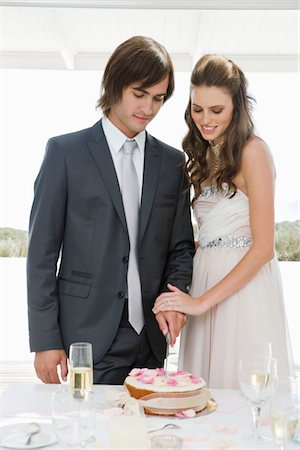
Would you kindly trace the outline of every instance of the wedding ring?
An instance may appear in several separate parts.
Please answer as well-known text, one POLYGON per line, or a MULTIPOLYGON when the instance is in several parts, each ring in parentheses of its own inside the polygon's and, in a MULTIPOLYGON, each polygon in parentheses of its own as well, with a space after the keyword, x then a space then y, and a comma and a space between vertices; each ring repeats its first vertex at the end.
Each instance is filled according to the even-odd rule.
POLYGON ((171 305, 171 301, 169 299, 168 301, 168 305, 170 306, 171 305))

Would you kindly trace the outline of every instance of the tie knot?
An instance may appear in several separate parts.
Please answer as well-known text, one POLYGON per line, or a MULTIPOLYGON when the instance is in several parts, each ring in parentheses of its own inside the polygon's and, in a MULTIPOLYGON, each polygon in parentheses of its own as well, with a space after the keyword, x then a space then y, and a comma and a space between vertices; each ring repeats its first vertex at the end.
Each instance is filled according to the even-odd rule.
POLYGON ((135 140, 133 139, 131 140, 126 140, 124 144, 123 145, 123 152, 126 154, 133 154, 134 150, 135 150, 136 146, 137 145, 135 140))

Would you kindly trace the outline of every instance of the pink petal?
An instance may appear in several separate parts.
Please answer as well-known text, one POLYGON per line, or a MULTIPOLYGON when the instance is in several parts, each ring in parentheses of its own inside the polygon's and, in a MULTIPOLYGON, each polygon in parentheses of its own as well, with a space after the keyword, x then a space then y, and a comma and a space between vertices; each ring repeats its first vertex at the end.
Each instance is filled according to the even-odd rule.
POLYGON ((134 376, 134 377, 139 375, 143 373, 142 372, 141 369, 139 369, 135 368, 131 370, 129 374, 129 376, 134 376))
POLYGON ((169 378, 168 380, 167 378, 167 385, 170 386, 176 386, 178 385, 178 381, 177 380, 173 378, 169 378))
POLYGON ((183 370, 181 370, 171 373, 171 376, 177 376, 186 375, 187 373, 187 372, 183 370))
POLYGON ((190 418, 195 417, 196 413, 194 409, 189 409, 182 411, 182 413, 185 417, 190 418))
POLYGON ((154 378, 152 377, 147 376, 143 375, 139 375, 141 376, 137 376, 136 379, 140 382, 144 384, 153 384, 154 382, 154 378))

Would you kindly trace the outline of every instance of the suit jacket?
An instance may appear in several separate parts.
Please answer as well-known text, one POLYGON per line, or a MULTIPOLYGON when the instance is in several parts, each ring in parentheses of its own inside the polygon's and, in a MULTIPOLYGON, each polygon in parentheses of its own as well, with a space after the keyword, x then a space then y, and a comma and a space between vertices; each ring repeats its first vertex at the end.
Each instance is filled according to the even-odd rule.
MULTIPOLYGON (((29 247, 27 265, 28 306, 30 345, 32 351, 68 348, 72 342, 87 341, 92 343, 95 362, 99 361, 108 350, 116 334, 122 314, 126 295, 129 241, 121 194, 113 162, 100 121, 90 128, 50 139, 47 145, 45 157, 35 183, 35 194, 30 219, 29 247)), ((153 350, 158 359, 163 359, 165 350, 164 339, 151 310, 158 294, 166 289, 166 283, 170 282, 186 292, 191 279, 194 242, 190 217, 189 194, 183 170, 183 153, 159 141, 147 133, 146 138, 143 187, 139 223, 138 256, 146 331, 153 350)))

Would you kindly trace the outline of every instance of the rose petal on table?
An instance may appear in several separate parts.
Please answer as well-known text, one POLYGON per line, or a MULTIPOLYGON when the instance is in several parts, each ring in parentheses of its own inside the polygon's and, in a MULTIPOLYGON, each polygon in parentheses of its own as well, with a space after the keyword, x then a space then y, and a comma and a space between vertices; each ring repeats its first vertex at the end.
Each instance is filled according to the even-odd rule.
POLYGON ((182 414, 184 414, 184 416, 188 418, 192 418, 196 416, 196 413, 194 409, 186 409, 188 410, 184 410, 183 409, 182 414))
POLYGON ((219 432, 221 432, 229 434, 235 434, 237 430, 237 428, 235 427, 224 425, 216 425, 214 429, 214 431, 219 432))
POLYGON ((104 410, 103 413, 105 416, 110 417, 118 416, 123 415, 124 411, 123 408, 117 407, 112 407, 114 408, 109 408, 104 410))
POLYGON ((214 441, 211 445, 211 448, 215 450, 224 450, 229 449, 229 448, 234 446, 235 445, 235 441, 229 440, 222 440, 218 441, 214 441))

